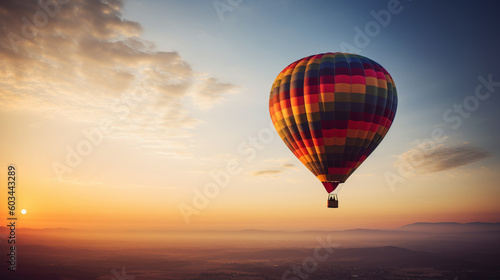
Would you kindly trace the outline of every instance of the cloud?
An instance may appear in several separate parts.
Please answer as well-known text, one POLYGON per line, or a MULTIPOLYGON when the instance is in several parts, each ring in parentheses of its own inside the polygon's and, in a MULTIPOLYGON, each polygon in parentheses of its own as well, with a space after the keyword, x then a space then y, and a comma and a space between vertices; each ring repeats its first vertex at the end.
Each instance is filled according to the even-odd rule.
POLYGON ((398 156, 398 160, 395 165, 423 174, 437 172, 448 170, 476 162, 489 156, 489 153, 483 149, 472 146, 466 143, 450 146, 440 145, 430 149, 423 149, 418 146, 398 156))
POLYGON ((191 116, 192 104, 208 110, 223 99, 223 95, 234 91, 236 85, 221 82, 205 73, 196 73, 187 62, 176 51, 158 51, 154 44, 141 38, 142 27, 139 23, 123 19, 121 13, 125 2, 117 0, 85 1, 25 1, 7 0, 0 2, 0 76, 0 106, 6 110, 25 110, 37 112, 52 118, 63 118, 82 123, 96 124, 105 119, 114 121, 111 137, 130 139, 167 155, 186 153, 189 148, 192 129, 203 122, 191 116))
MULTIPOLYGON (((296 167, 294 166, 296 165, 288 163, 284 163, 279 167, 281 168, 273 169, 266 169, 255 171, 250 174, 253 176, 259 176, 276 175, 280 174, 284 172, 288 169, 292 169, 296 167)), ((270 159, 272 160, 267 160, 265 161, 278 162, 282 162, 282 159, 278 160, 270 159)))
POLYGON ((264 170, 254 171, 252 174, 252 176, 256 176, 273 175, 279 174, 285 171, 283 170, 274 170, 270 169, 268 170, 264 170))
POLYGON ((201 109, 206 110, 212 108, 216 103, 220 102, 224 93, 234 93, 237 88, 234 84, 220 82, 214 78, 209 77, 201 79, 199 83, 194 88, 192 95, 193 99, 193 103, 201 109))

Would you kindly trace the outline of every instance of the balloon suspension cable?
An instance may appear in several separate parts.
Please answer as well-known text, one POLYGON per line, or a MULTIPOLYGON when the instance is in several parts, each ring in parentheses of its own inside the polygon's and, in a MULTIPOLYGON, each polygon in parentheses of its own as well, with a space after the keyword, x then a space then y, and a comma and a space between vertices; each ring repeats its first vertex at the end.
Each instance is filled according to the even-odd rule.
POLYGON ((338 198, 337 194, 333 194, 331 192, 328 196, 327 203, 327 207, 330 208, 338 208, 338 198))
POLYGON ((338 194, 341 188, 342 188, 342 184, 339 185, 341 186, 337 186, 333 191, 328 194, 327 205, 328 208, 338 208, 338 204, 339 202, 338 198, 338 194))

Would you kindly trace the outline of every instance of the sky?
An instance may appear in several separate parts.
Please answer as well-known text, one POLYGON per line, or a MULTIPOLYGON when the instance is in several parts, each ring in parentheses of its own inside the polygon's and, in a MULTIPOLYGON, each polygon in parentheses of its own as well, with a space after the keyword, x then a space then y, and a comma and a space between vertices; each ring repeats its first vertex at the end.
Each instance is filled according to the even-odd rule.
MULTIPOLYGON (((500 8, 494 2, 418 1, 250 1, 246 0, 184 1, 41 1, 10 1, 0 2, 0 142, 1 182, 7 182, 7 166, 16 166, 16 198, 18 209, 27 209, 19 221, 23 227, 121 230, 135 228, 161 230, 236 230, 250 228, 272 230, 341 229, 356 228, 393 228, 415 222, 498 222, 500 217, 499 133, 498 129, 500 78, 496 16, 500 8), (271 125, 268 107, 269 91, 278 73, 291 62, 313 54, 339 51, 364 55, 380 63, 392 76, 398 89, 399 103, 394 123, 379 147, 346 182, 339 193, 340 209, 326 209, 326 193, 322 185, 289 151, 271 125)), ((1 205, 7 205, 7 198, 2 196, 1 205)), ((1 210, 2 219, 8 214, 1 210)))

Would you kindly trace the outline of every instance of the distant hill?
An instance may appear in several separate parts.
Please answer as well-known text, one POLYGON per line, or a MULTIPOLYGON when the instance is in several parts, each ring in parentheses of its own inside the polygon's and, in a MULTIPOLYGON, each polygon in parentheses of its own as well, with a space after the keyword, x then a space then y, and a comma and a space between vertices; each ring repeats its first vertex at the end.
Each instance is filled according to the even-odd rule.
POLYGON ((491 223, 477 222, 465 223, 443 222, 433 223, 421 222, 409 224, 402 227, 399 229, 406 231, 432 232, 479 232, 500 231, 500 223, 491 223))
POLYGON ((247 229, 238 231, 239 233, 258 234, 327 234, 331 233, 342 234, 349 234, 353 235, 358 234, 380 235, 385 234, 398 234, 406 232, 426 232, 430 233, 443 232, 455 232, 459 233, 470 232, 489 232, 500 231, 500 223, 473 222, 469 223, 443 222, 434 223, 424 222, 418 222, 410 224, 394 229, 363 229, 365 228, 358 229, 336 230, 316 230, 294 231, 290 232, 286 231, 259 230, 255 229, 247 229))
MULTIPOLYGON (((66 228, 48 228, 38 229, 19 227, 21 228, 16 228, 16 233, 25 234, 35 234, 39 233, 46 234, 51 234, 64 233, 69 231, 73 231, 73 230, 66 228)), ((0 235, 7 235, 10 233, 10 229, 6 227, 0 227, 0 235)))
MULTIPOLYGON (((469 223, 443 222, 434 223, 424 222, 419 222, 408 224, 395 229, 365 229, 329 230, 311 230, 297 231, 275 230, 248 229, 238 230, 212 230, 190 231, 176 230, 170 231, 156 230, 148 231, 151 233, 191 233, 196 234, 201 233, 212 234, 263 235, 323 235, 327 234, 346 235, 361 235, 368 234, 372 236, 392 234, 398 235, 403 234, 433 233, 448 232, 464 233, 471 232, 500 232, 500 223, 473 222, 469 223)), ((38 229, 21 227, 16 229, 17 233, 30 234, 55 234, 73 232, 84 232, 87 230, 76 230, 65 228, 48 228, 38 229)), ((10 230, 5 227, 0 227, 0 235, 8 234, 10 230)), ((130 231, 120 231, 120 233, 124 233, 128 232, 133 233, 136 231, 132 230, 130 231)))

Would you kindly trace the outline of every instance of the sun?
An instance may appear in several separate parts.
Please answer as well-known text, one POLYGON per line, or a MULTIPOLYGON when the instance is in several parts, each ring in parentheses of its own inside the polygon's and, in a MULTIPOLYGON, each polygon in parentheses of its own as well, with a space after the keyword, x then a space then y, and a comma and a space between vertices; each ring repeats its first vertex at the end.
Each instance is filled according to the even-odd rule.
POLYGON ((22 209, 21 212, 22 214, 26 214, 27 213, 26 209, 22 209))

